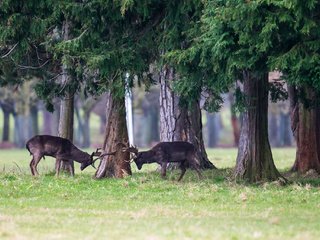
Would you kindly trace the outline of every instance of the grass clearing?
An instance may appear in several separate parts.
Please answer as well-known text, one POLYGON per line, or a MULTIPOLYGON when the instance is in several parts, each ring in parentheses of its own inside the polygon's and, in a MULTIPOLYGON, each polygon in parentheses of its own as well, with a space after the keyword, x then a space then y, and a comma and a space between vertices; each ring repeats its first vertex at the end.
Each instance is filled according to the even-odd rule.
MULTIPOLYGON (((154 165, 149 166, 138 172, 133 164, 133 176, 122 179, 112 179, 96 180, 92 179, 93 169, 87 169, 80 173, 78 163, 75 177, 62 176, 58 178, 54 177, 54 160, 47 158, 39 163, 40 176, 35 178, 30 175, 29 165, 30 157, 26 150, 0 150, 0 239, 176 239, 317 239, 320 234, 320 179, 295 178, 293 183, 286 186, 280 186, 276 183, 257 185, 236 184, 228 180, 236 155, 236 149, 209 149, 207 153, 219 170, 204 171, 205 179, 200 181, 192 170, 187 172, 181 183, 176 182, 179 172, 169 173, 168 180, 162 180, 154 165)), ((293 162, 295 153, 294 149, 273 149, 276 166, 282 170, 287 170, 293 162)))

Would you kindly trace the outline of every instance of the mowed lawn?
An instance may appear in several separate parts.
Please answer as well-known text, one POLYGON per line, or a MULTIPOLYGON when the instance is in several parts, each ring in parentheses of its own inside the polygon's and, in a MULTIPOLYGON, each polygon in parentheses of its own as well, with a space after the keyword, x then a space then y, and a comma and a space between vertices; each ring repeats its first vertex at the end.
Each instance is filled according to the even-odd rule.
MULTIPOLYGON (((200 181, 194 172, 189 170, 181 182, 175 182, 180 172, 169 173, 167 181, 161 179, 155 165, 147 166, 138 172, 133 164, 133 176, 122 179, 111 179, 97 180, 91 179, 95 169, 87 169, 83 172, 79 172, 79 164, 75 165, 77 169, 75 178, 62 175, 58 178, 54 177, 54 160, 49 157, 39 163, 40 177, 32 177, 29 168, 30 156, 26 150, 0 150, 0 239, 144 239, 154 240, 163 239, 320 239, 320 179, 291 177, 291 183, 283 187, 276 182, 257 185, 237 184, 230 180, 232 168, 235 164, 236 149, 208 149, 209 158, 220 169, 204 171, 205 179, 200 181)), ((283 172, 288 170, 293 163, 295 153, 295 149, 273 149, 276 166, 283 172)))

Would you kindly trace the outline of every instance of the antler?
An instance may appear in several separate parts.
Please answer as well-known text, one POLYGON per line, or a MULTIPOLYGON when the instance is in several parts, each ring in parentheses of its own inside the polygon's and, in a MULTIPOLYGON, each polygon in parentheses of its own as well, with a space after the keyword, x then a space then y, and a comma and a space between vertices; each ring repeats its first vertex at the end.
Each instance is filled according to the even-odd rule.
MULTIPOLYGON (((97 158, 93 160, 91 165, 96 169, 96 166, 95 168, 94 164, 97 160, 101 159, 105 156, 110 155, 115 155, 116 153, 116 151, 113 152, 107 153, 105 153, 99 152, 99 155, 92 155, 94 156, 98 156, 97 158)), ((96 152, 97 154, 98 152, 98 148, 96 152)), ((99 149, 101 149, 100 147, 99 149)))
POLYGON ((128 152, 133 153, 136 155, 138 154, 138 150, 136 146, 129 146, 131 147, 122 148, 123 153, 124 152, 128 152))
POLYGON ((122 152, 126 152, 133 153, 133 154, 129 154, 131 155, 129 161, 126 162, 131 162, 129 163, 133 162, 133 161, 136 155, 137 157, 138 153, 138 150, 136 146, 129 146, 131 147, 123 148, 122 147, 122 152), (134 156, 133 155, 134 153, 134 156))
POLYGON ((95 152, 92 153, 92 156, 100 156, 102 154, 101 150, 103 149, 101 148, 97 148, 95 152))
MULTIPOLYGON (((94 152, 93 151, 92 156, 96 156, 98 157, 93 160, 91 165, 96 169, 96 166, 95 168, 94 164, 97 160, 101 159, 105 156, 110 155, 115 155, 116 153, 116 151, 115 151, 108 153, 103 153, 99 150, 101 150, 101 148, 97 148, 96 152, 94 152)), ((127 148, 122 148, 122 152, 126 152, 133 153, 135 155, 139 154, 138 153, 138 150, 136 146, 131 146, 127 148)), ((134 156, 131 156, 129 162, 132 162, 134 158, 134 156)))

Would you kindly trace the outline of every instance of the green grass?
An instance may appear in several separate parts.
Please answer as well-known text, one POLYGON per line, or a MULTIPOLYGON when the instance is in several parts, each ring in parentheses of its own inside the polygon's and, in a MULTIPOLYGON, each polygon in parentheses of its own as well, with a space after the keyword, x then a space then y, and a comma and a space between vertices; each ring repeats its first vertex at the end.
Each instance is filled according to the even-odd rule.
MULTIPOLYGON (((36 178, 30 176, 29 163, 30 157, 25 150, 0 150, 0 239, 148 239, 152 240, 163 239, 317 239, 320 235, 320 182, 318 178, 313 180, 295 178, 291 184, 282 187, 275 182, 261 185, 236 184, 228 180, 236 155, 236 149, 209 149, 209 157, 220 170, 204 171, 205 179, 200 181, 193 171, 187 171, 185 178, 179 183, 173 180, 179 176, 178 172, 169 173, 168 180, 162 180, 154 165, 148 166, 139 172, 133 167, 133 176, 122 179, 114 179, 96 180, 92 179, 93 169, 86 169, 83 173, 77 171, 74 179, 67 176, 54 177, 53 169, 54 161, 48 157, 40 163, 39 170, 41 176, 36 178)), ((277 167, 282 170, 288 169, 294 161, 294 149, 275 149, 273 152, 277 167)))

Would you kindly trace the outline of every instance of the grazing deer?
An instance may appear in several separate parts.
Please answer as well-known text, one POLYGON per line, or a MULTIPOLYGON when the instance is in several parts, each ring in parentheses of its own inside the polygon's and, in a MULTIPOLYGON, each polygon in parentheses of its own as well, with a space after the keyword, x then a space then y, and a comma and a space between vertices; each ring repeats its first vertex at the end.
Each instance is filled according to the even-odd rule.
MULTIPOLYGON (((32 159, 30 163, 30 167, 32 175, 39 175, 37 170, 37 166, 42 157, 47 156, 56 157, 55 171, 56 169, 56 176, 58 176, 60 171, 60 165, 61 161, 66 161, 71 163, 73 160, 81 163, 81 171, 85 169, 87 166, 91 165, 94 167, 94 163, 93 156, 100 156, 101 154, 98 149, 90 155, 86 152, 80 150, 67 139, 59 137, 47 135, 36 135, 26 142, 26 147, 32 157, 32 159)), ((71 166, 69 169, 71 175, 74 176, 74 169, 72 164, 69 165, 71 166)))
POLYGON ((188 142, 180 141, 174 142, 161 142, 156 145, 148 151, 139 152, 137 148, 135 147, 124 148, 123 151, 127 151, 132 153, 136 156, 133 159, 136 164, 138 169, 140 170, 143 164, 150 163, 157 163, 161 165, 161 174, 163 178, 166 176, 166 170, 168 162, 176 162, 180 163, 181 174, 178 180, 179 182, 183 178, 187 167, 192 167, 197 171, 199 178, 203 178, 200 171, 200 165, 196 158, 196 150, 193 144, 188 142))

